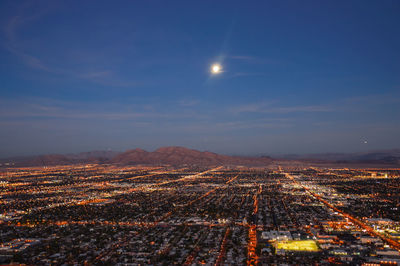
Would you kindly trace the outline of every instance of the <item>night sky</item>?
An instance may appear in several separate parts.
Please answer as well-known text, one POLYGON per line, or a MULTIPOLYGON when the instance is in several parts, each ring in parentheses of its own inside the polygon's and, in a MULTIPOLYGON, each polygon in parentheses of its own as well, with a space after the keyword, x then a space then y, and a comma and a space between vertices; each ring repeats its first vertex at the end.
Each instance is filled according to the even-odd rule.
POLYGON ((245 155, 303 153, 350 152, 400 148, 400 1, 231 1, 10 1, 0 1, 0 157, 52 153, 66 153, 108 149, 120 151, 139 147, 150 151, 162 146, 181 146, 227 154, 245 155), (223 70, 216 75, 210 72, 212 63, 219 63, 223 70))

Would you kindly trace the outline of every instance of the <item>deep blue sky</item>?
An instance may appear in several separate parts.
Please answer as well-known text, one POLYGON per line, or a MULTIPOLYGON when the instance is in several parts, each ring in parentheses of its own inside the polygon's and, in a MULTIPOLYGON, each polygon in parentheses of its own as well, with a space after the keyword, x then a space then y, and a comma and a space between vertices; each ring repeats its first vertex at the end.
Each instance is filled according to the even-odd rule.
POLYGON ((177 145, 229 154, 271 154, 333 152, 351 152, 400 147, 400 1, 224 1, 0 1, 0 157, 48 153, 64 153, 106 149, 123 150, 139 147, 149 150, 162 146, 177 145), (211 76, 209 69, 213 62, 221 63, 225 72, 211 76))

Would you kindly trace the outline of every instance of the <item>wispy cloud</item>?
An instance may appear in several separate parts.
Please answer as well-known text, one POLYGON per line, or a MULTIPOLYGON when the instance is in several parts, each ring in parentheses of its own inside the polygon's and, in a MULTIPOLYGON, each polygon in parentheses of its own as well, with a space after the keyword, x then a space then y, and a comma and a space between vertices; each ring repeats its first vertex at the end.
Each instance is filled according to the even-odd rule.
POLYGON ((262 102, 260 103, 252 103, 241 105, 235 106, 231 108, 230 109, 229 111, 233 113, 237 113, 254 112, 259 112, 262 110, 263 110, 271 105, 271 102, 262 102))
POLYGON ((238 130, 239 129, 260 128, 278 128, 291 127, 293 124, 290 120, 286 119, 255 119, 257 120, 253 120, 249 121, 248 120, 234 121, 230 121, 218 123, 215 124, 215 127, 220 128, 229 129, 233 130, 234 129, 238 130))
POLYGON ((26 1, 21 7, 17 15, 11 17, 8 21, 3 28, 4 33, 6 42, 4 46, 10 52, 14 54, 20 58, 25 64, 32 68, 42 70, 42 71, 53 72, 52 68, 48 66, 38 57, 34 55, 27 53, 20 43, 18 37, 18 31, 23 27, 29 23, 31 23, 44 15, 49 12, 52 7, 50 5, 35 12, 30 14, 26 14, 26 10, 31 10, 32 8, 33 2, 26 1))
POLYGON ((333 108, 329 106, 319 105, 310 105, 308 106, 302 106, 282 107, 276 107, 265 110, 265 112, 270 113, 284 113, 303 112, 331 112, 335 110, 333 108))
MULTIPOLYGON (((241 62, 246 64, 253 65, 271 64, 273 65, 277 64, 281 64, 281 62, 275 60, 259 57, 248 55, 229 55, 225 57, 227 58, 225 59, 233 60, 237 62, 241 62)), ((226 78, 231 79, 229 78, 234 78, 252 76, 267 76, 267 72, 253 71, 252 70, 248 72, 236 72, 226 75, 226 78)))
POLYGON ((240 60, 251 61, 258 61, 259 59, 253 56, 243 55, 230 55, 229 58, 234 59, 240 60))
POLYGON ((251 64, 282 64, 283 62, 269 58, 260 57, 256 56, 248 55, 228 55, 227 57, 228 59, 240 61, 245 62, 251 64))
POLYGON ((243 105, 231 108, 230 112, 238 114, 241 113, 270 113, 285 114, 290 113, 311 112, 331 112, 335 110, 332 107, 324 105, 316 105, 294 106, 274 106, 270 103, 253 103, 251 104, 243 105))
POLYGON ((171 128, 184 132, 203 133, 209 134, 211 132, 217 133, 218 132, 228 132, 232 133, 235 131, 254 129, 254 130, 287 128, 294 126, 293 120, 285 119, 265 119, 243 120, 238 120, 226 119, 223 121, 198 121, 191 123, 179 123, 173 124, 171 128))
POLYGON ((352 104, 379 104, 377 105, 383 104, 396 103, 400 103, 400 94, 398 93, 392 94, 394 93, 390 94, 376 94, 364 95, 353 97, 351 97, 344 99, 344 102, 352 104))
POLYGON ((274 61, 269 60, 254 56, 244 55, 229 55, 228 58, 234 60, 242 61, 247 63, 256 64, 260 64, 271 63, 274 61))
POLYGON ((178 104, 183 107, 191 107, 195 106, 199 104, 199 101, 197 100, 184 99, 179 101, 178 100, 178 104))
POLYGON ((23 20, 20 18, 22 17, 18 15, 13 17, 8 21, 3 29, 4 32, 9 43, 10 42, 14 42, 16 39, 16 31, 19 25, 23 23, 23 20))
POLYGON ((9 47, 8 50, 16 55, 23 60, 24 63, 28 66, 34 69, 40 70, 53 73, 59 73, 59 71, 46 65, 42 60, 37 57, 30 55, 22 51, 9 47))
POLYGON ((28 108, 15 110, 3 111, 0 112, 0 118, 13 119, 19 118, 22 119, 48 118, 55 119, 94 119, 117 120, 128 120, 142 118, 149 119, 153 119, 160 118, 158 119, 179 118, 183 118, 188 116, 184 114, 160 113, 161 112, 138 111, 111 111, 105 112, 85 110, 82 109, 76 110, 67 109, 48 106, 35 106, 35 108, 28 108))
POLYGON ((113 73, 113 72, 109 70, 105 70, 103 71, 92 71, 85 73, 81 74, 82 79, 83 78, 90 79, 95 79, 99 78, 110 77, 113 73))
POLYGON ((36 22, 53 10, 53 6, 41 7, 32 8, 33 2, 26 2, 27 4, 21 6, 19 13, 11 17, 10 17, 3 27, 3 31, 5 43, 3 44, 6 50, 18 57, 24 64, 32 69, 71 78, 85 80, 105 86, 122 87, 132 87, 143 86, 143 82, 135 82, 122 78, 116 73, 110 69, 92 70, 85 70, 85 66, 82 64, 82 69, 72 69, 63 64, 57 65, 51 64, 44 59, 39 55, 31 51, 24 45, 24 41, 19 34, 28 24, 36 22))
POLYGON ((105 86, 116 87, 136 87, 141 86, 141 87, 150 85, 151 83, 152 82, 147 82, 145 83, 126 80, 120 77, 119 76, 118 74, 111 70, 101 70, 99 71, 89 71, 79 74, 77 74, 73 73, 73 77, 74 76, 81 79, 87 80, 94 83, 105 86))
POLYGON ((231 74, 233 75, 228 76, 228 78, 243 77, 250 76, 264 76, 268 75, 266 73, 256 72, 237 72, 235 73, 231 74))
POLYGON ((27 99, 19 100, 15 99, 5 100, 0 100, 0 119, 28 119, 32 120, 45 118, 50 119, 92 119, 115 120, 135 120, 139 119, 148 120, 171 120, 193 118, 197 117, 192 113, 183 113, 178 110, 169 112, 159 111, 150 104, 140 104, 134 105, 105 103, 93 105, 89 103, 80 103, 76 102, 60 101, 49 99, 39 99, 27 99))

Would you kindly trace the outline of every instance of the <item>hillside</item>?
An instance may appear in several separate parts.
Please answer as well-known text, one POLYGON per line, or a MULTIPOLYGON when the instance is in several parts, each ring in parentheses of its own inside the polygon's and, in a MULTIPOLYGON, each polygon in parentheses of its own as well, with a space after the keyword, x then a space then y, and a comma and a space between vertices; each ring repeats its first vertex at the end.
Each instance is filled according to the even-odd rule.
POLYGON ((222 155, 206 151, 204 152, 199 151, 182 147, 162 147, 153 152, 149 152, 139 149, 129 150, 114 157, 111 161, 113 163, 125 165, 140 164, 153 164, 160 165, 158 164, 181 165, 197 165, 201 166, 220 165, 235 165, 258 166, 264 166, 271 163, 272 159, 268 157, 246 157, 222 155))

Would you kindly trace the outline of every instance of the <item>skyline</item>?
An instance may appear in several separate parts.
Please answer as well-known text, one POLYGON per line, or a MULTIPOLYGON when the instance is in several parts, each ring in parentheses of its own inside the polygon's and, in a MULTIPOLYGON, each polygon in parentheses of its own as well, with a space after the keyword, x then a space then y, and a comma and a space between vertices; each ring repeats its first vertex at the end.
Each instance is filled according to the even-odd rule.
POLYGON ((95 150, 110 150, 122 151, 139 147, 150 151, 163 146, 182 146, 219 153, 240 155, 339 152, 355 152, 399 148, 400 118, 400 35, 398 35, 400 3, 395 1, 380 2, 322 3, 315 1, 299 2, 292 1, 263 3, 258 6, 248 6, 232 1, 189 3, 182 1, 170 3, 155 1, 145 3, 122 1, 117 4, 104 2, 88 3, 55 1, 5 1, 0 4, 0 80, 2 85, 0 89, 0 157, 53 153, 71 153, 95 150), (210 68, 213 63, 221 64, 223 72, 211 76, 210 68))

